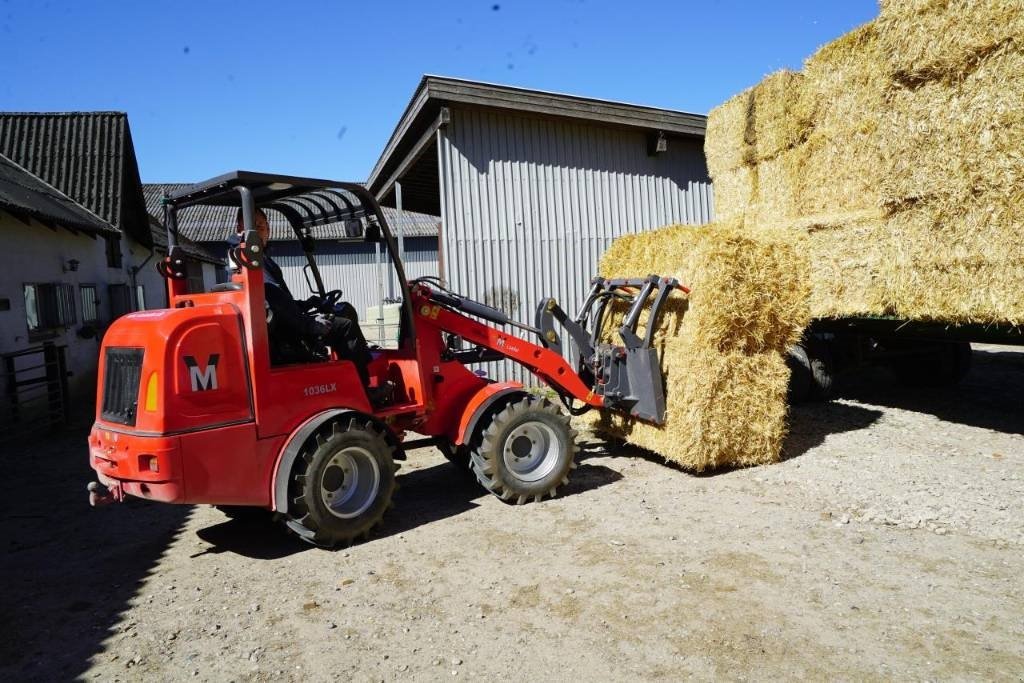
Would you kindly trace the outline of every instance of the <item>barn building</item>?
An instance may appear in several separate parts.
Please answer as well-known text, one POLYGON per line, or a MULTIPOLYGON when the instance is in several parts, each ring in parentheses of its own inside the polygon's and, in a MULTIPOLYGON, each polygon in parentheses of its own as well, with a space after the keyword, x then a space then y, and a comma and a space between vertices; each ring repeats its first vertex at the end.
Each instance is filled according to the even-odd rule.
MULTIPOLYGON (((384 204, 441 216, 439 248, 444 257, 443 275, 452 289, 505 310, 522 321, 532 321, 535 303, 551 295, 570 310, 583 300, 602 253, 616 237, 675 223, 700 224, 713 220, 713 195, 703 151, 706 116, 681 112, 434 76, 424 76, 371 173, 368 186, 384 204)), ((517 368, 498 369, 498 373, 528 380, 517 368)))

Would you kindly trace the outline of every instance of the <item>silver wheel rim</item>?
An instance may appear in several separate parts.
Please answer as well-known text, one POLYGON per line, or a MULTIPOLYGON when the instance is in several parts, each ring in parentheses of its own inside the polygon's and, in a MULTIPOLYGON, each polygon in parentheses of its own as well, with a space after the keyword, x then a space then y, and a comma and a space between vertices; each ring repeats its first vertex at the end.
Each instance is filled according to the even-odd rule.
POLYGON ((325 507, 334 515, 340 518, 349 519, 359 516, 369 508, 377 497, 380 485, 380 471, 376 460, 369 451, 361 447, 352 446, 343 449, 333 455, 324 469, 320 481, 320 494, 325 507))
POLYGON ((545 423, 538 421, 529 421, 521 424, 512 429, 506 438, 502 447, 502 457, 507 470, 520 481, 534 482, 542 479, 552 472, 556 466, 561 445, 554 429, 545 423))

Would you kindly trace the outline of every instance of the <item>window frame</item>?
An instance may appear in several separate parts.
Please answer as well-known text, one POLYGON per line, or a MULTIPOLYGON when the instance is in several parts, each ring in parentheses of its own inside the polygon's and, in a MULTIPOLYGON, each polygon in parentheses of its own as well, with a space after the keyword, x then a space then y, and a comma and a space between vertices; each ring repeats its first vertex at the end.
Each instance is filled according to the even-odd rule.
POLYGON ((100 301, 98 293, 99 291, 96 283, 79 283, 79 304, 81 311, 82 324, 85 325, 91 324, 96 326, 100 320, 100 301), (90 290, 92 294, 91 306, 94 314, 93 318, 87 318, 87 307, 85 301, 85 296, 90 290))

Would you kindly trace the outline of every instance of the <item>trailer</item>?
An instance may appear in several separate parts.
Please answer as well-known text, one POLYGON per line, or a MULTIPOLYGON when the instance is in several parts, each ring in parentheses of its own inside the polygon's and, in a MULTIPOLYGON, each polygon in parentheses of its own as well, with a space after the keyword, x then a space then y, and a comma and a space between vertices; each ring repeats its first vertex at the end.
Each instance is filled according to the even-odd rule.
POLYGON ((958 324, 900 318, 891 316, 866 316, 834 319, 817 319, 809 326, 801 343, 791 349, 788 360, 792 371, 789 396, 793 402, 828 399, 832 394, 834 377, 869 365, 887 365, 902 383, 913 386, 930 387, 952 386, 960 382, 971 368, 972 343, 979 343, 1024 346, 1024 328, 1006 325, 958 324))

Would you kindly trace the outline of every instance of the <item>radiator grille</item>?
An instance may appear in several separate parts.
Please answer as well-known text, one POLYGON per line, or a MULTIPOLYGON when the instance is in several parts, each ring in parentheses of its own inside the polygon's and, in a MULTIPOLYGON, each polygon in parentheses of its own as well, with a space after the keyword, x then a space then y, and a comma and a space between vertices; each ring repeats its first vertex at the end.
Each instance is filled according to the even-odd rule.
POLYGON ((104 420, 130 426, 135 426, 144 349, 135 348, 107 348, 106 354, 103 402, 101 416, 104 420))

